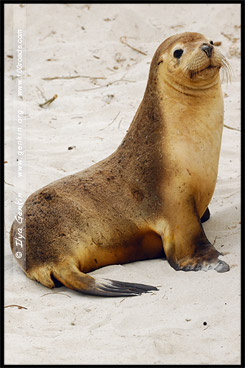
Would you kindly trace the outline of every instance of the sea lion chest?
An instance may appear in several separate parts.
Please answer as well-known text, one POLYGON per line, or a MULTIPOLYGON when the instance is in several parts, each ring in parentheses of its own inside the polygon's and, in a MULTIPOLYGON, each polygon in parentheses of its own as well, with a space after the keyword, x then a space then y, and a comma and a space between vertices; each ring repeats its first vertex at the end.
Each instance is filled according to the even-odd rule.
POLYGON ((214 91, 210 91, 200 96, 187 96, 182 93, 164 93, 161 102, 161 108, 164 124, 164 137, 162 141, 162 148, 164 159, 165 182, 167 188, 171 187, 171 191, 175 187, 179 194, 184 196, 194 193, 199 214, 202 213, 211 199, 214 190, 217 177, 219 157, 223 125, 223 100, 219 86, 214 91))

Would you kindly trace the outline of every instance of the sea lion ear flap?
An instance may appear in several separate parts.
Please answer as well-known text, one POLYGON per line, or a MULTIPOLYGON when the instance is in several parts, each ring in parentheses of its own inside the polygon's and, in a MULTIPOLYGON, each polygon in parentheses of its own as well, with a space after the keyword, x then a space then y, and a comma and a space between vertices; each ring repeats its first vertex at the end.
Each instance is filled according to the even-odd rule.
POLYGON ((219 46, 223 43, 221 41, 217 41, 212 43, 214 44, 212 45, 217 46, 219 46))
POLYGON ((164 60, 160 59, 157 64, 157 65, 161 65, 159 64, 163 63, 163 61, 164 60))

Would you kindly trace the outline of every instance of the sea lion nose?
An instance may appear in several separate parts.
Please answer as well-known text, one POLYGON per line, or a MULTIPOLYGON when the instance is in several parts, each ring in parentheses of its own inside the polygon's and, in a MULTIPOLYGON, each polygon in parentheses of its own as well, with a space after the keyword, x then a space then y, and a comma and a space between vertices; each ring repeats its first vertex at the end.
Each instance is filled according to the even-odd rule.
POLYGON ((205 52, 208 57, 210 58, 212 54, 213 46, 211 46, 213 45, 203 44, 201 48, 201 50, 205 52))

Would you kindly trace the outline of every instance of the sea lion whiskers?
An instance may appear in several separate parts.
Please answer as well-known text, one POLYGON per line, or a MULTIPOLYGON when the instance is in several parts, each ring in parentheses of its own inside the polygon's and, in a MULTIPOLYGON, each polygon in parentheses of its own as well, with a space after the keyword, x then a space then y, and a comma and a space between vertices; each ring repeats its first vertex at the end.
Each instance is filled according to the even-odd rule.
POLYGON ((206 79, 206 76, 201 73, 207 69, 222 69, 222 81, 227 80, 225 81, 230 82, 231 78, 231 68, 229 63, 225 57, 216 46, 209 60, 202 53, 194 55, 192 58, 190 56, 189 60, 185 60, 185 64, 183 67, 183 72, 186 76, 188 78, 198 77, 198 79, 206 79))
POLYGON ((231 83, 232 75, 232 69, 230 64, 223 54, 219 52, 220 53, 222 68, 222 82, 225 81, 227 82, 225 83, 231 83))

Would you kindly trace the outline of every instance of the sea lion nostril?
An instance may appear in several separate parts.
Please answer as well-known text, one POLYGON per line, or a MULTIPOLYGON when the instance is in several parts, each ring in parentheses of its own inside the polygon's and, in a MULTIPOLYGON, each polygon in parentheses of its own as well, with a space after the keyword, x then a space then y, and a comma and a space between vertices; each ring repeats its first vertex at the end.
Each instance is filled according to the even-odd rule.
POLYGON ((212 45, 204 44, 203 44, 201 48, 201 50, 205 52, 208 57, 211 57, 212 53, 213 47, 212 45))

